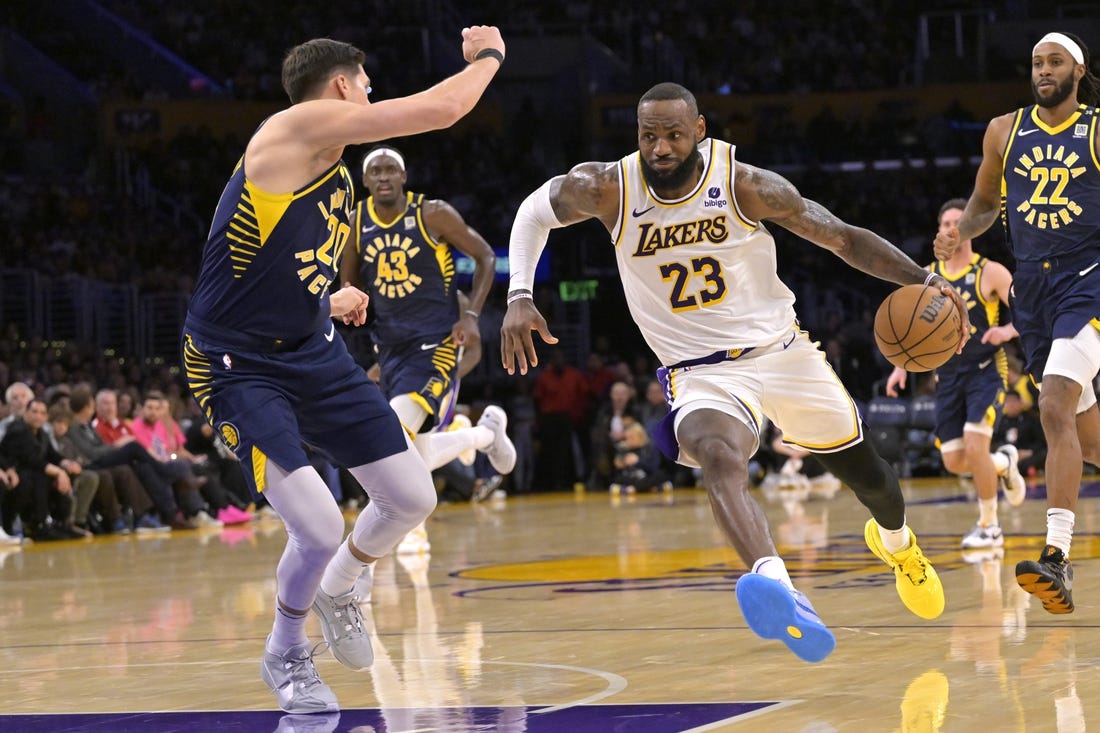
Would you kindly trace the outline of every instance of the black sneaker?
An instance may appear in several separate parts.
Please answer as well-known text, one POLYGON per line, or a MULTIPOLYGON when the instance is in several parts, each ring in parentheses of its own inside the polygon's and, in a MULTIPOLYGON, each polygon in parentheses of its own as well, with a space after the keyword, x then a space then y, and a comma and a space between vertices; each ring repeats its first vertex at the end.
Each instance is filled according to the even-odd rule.
POLYGON ((1040 599, 1045 610, 1053 614, 1068 614, 1073 612, 1074 606, 1071 595, 1073 575, 1072 566, 1059 548, 1047 544, 1038 561, 1025 560, 1016 564, 1016 579, 1022 589, 1040 599))

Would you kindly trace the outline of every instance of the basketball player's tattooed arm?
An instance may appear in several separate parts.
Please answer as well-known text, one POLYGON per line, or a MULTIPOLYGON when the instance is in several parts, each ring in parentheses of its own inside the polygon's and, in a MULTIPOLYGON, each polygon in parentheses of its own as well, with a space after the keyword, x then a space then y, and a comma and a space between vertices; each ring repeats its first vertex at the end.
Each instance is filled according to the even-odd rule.
MULTIPOLYGON (((889 242, 869 230, 847 224, 823 206, 802 196, 792 184, 779 174, 739 163, 735 180, 736 195, 743 212, 751 219, 772 221, 817 245, 831 251, 854 268, 884 280, 902 285, 924 283, 929 273, 889 242)), ((957 292, 944 279, 937 276, 932 283, 954 302, 961 317, 959 350, 969 336, 969 320, 966 308, 957 292)))
POLYGON ((549 194, 555 215, 564 226, 592 218, 598 218, 610 229, 614 227, 619 205, 619 187, 616 163, 590 162, 577 165, 569 173, 554 180, 549 194))
MULTIPOLYGON (((589 162, 575 166, 568 174, 551 179, 548 186, 541 187, 521 205, 510 241, 510 254, 513 276, 510 286, 514 287, 517 262, 525 257, 531 275, 550 228, 569 225, 592 218, 599 218, 609 230, 613 230, 619 211, 619 187, 616 163, 589 162), (539 207, 545 209, 545 199, 549 202, 549 212, 537 213, 539 207), (541 191, 544 203, 535 203, 541 191), (521 226, 521 216, 526 218, 521 226)), ((502 365, 509 374, 526 374, 529 366, 538 366, 538 361, 532 331, 538 332, 545 343, 556 344, 559 340, 552 335, 544 318, 535 305, 529 285, 509 291, 508 307, 501 329, 501 349, 502 365)))

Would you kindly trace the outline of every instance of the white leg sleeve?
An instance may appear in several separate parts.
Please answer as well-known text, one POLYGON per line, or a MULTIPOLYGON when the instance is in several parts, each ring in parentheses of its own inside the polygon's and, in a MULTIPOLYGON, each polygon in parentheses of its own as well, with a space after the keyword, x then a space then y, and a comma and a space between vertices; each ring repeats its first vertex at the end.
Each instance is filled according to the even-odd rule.
POLYGON ((308 466, 300 468, 289 474, 268 460, 264 495, 283 520, 288 536, 286 547, 277 567, 278 597, 286 607, 299 610, 310 609, 325 569, 343 539, 344 518, 331 492, 316 470, 308 466))
POLYGON ((368 494, 370 501, 358 517, 351 535, 353 545, 369 557, 381 557, 389 553, 408 532, 426 519, 436 507, 436 491, 429 471, 418 452, 411 446, 406 451, 369 464, 351 468, 350 472, 368 494))

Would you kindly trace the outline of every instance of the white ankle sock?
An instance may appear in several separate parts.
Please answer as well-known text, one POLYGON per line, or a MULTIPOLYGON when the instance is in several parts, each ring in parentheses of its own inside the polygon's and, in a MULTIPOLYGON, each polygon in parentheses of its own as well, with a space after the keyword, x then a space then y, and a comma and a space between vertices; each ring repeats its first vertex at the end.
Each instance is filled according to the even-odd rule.
POLYGON ((784 563, 780 557, 776 556, 767 556, 759 559, 754 563, 751 572, 760 574, 771 579, 776 580, 782 583, 789 589, 794 589, 794 587, 784 563))
POLYGON ((1009 457, 1003 453, 995 451, 990 454, 997 476, 1004 476, 1007 472, 1009 465, 1009 457))
POLYGON ((348 546, 348 540, 344 540, 326 568, 321 581, 320 587, 323 592, 332 596, 340 596, 350 591, 362 573, 366 565, 352 554, 348 546))
POLYGON ((284 654, 290 647, 309 643, 305 631, 305 624, 308 613, 299 615, 287 612, 277 601, 274 622, 272 632, 267 644, 267 651, 276 654, 284 654))
POLYGON ((1046 544, 1054 546, 1062 550, 1067 559, 1069 554, 1075 520, 1075 513, 1067 509, 1055 508, 1048 508, 1047 513, 1047 531, 1046 544))
POLYGON ((892 554, 908 549, 911 543, 911 534, 906 523, 899 529, 893 530, 889 530, 883 527, 876 522, 881 539, 886 550, 892 554))
POLYGON ((998 520, 997 509, 998 501, 996 496, 989 499, 979 499, 979 509, 980 513, 979 520, 979 524, 984 527, 990 527, 998 524, 998 520))

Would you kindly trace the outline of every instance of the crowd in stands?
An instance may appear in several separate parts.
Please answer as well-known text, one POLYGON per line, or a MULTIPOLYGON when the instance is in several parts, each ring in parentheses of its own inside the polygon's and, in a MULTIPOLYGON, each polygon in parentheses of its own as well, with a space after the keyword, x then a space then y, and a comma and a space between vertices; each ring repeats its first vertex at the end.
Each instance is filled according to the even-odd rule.
MULTIPOLYGON (((636 93, 671 70, 699 94, 790 93, 891 88, 910 82, 904 70, 914 57, 916 11, 851 0, 829 5, 811 2, 776 25, 770 2, 700 5, 676 0, 657 12, 620 0, 607 3, 469 2, 458 12, 450 3, 377 0, 349 8, 288 3, 248 6, 230 0, 169 8, 147 0, 105 0, 103 4, 243 99, 283 100, 277 73, 283 51, 308 36, 327 35, 363 46, 378 100, 409 93, 436 81, 421 29, 449 23, 497 22, 514 34, 552 33, 566 26, 583 29, 630 63, 634 75, 622 87, 636 93)), ((17 516, 28 535, 114 531, 190 526, 232 508, 243 512, 253 501, 236 481, 231 457, 195 414, 175 364, 118 352, 112 344, 51 343, 9 322, 0 330, 0 389, 26 384, 35 401, 30 422, 18 397, 0 412, 43 453, 41 457, 71 479, 95 471, 99 488, 92 494, 88 478, 59 496, 59 471, 0 452, 0 484, 27 470, 35 473, 17 497, 6 491, 2 525, 9 533, 17 516), (119 435, 99 446, 79 445, 86 428, 117 419, 88 412, 85 397, 115 394, 119 421, 129 425, 153 463, 132 456, 131 472, 98 466, 92 447, 118 448, 119 435)), ((78 275, 108 282, 137 283, 143 292, 190 292, 197 270, 201 244, 222 183, 242 152, 243 140, 199 127, 126 153, 101 149, 63 175, 39 173, 32 155, 18 153, 22 142, 50 145, 49 124, 38 114, 11 115, 3 130, 6 176, 0 179, 0 268, 30 268, 53 280, 78 275)), ((613 277, 613 254, 601 229, 576 227, 559 247, 572 253, 555 259, 554 280, 600 275, 607 284, 593 305, 591 356, 571 364, 562 350, 546 350, 542 366, 526 377, 508 378, 492 364, 468 385, 463 401, 504 404, 519 455, 516 471, 506 484, 511 492, 562 489, 574 484, 640 489, 693 479, 652 450, 651 430, 665 410, 652 357, 634 330, 621 328, 622 300, 613 277)), ((879 232, 922 263, 930 260, 935 214, 943 200, 968 193, 975 174, 966 157, 980 153, 981 124, 958 102, 924 120, 885 104, 864 120, 827 107, 801 128, 781 104, 756 120, 707 114, 711 133, 738 142, 740 159, 782 170, 804 193, 849 221, 879 232), (897 169, 838 172, 830 163, 885 158, 904 161, 897 169), (962 156, 948 168, 930 165, 933 156, 962 156)), ((566 133, 529 97, 496 122, 394 142, 406 154, 410 189, 446 199, 497 249, 504 249, 518 202, 546 178, 583 159, 612 159, 630 151, 580 132, 566 133)), ((776 230, 781 276, 796 293, 803 326, 821 342, 833 367, 858 400, 869 400, 888 369, 871 340, 870 317, 890 286, 846 271, 841 281, 832 255, 776 230)), ((93 84, 103 99, 155 97, 161 95, 68 38, 45 19, 8 9, 17 27, 74 70, 97 69, 93 84)), ((1035 442, 1034 411, 1023 393, 1004 430, 1035 442)), ((503 312, 503 286, 499 284, 482 318, 483 337, 491 343, 503 312)), ((998 227, 976 245, 980 252, 1012 266, 998 227)), ((365 148, 350 148, 346 159, 354 169, 365 148)), ((1038 445, 1028 467, 1041 472, 1043 455, 1038 445)), ((540 298, 557 298, 551 285, 540 289, 540 298)), ((963 7, 945 0, 924 9, 963 7)))

